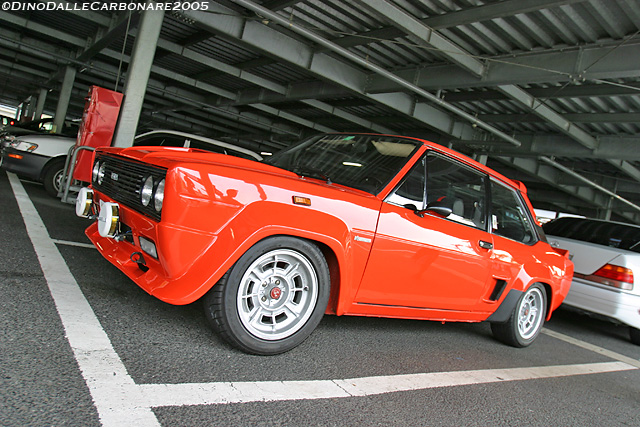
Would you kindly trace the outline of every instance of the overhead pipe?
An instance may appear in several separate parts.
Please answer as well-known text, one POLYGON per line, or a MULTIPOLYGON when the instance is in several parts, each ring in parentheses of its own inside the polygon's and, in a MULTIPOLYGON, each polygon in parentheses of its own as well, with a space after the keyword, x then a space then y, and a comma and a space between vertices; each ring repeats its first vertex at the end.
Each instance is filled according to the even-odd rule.
POLYGON ((562 171, 567 174, 572 176, 581 181, 621 202, 626 204, 636 210, 640 211, 640 206, 635 204, 632 202, 605 188, 572 170, 548 157, 544 156, 540 156, 538 159, 545 163, 562 171))

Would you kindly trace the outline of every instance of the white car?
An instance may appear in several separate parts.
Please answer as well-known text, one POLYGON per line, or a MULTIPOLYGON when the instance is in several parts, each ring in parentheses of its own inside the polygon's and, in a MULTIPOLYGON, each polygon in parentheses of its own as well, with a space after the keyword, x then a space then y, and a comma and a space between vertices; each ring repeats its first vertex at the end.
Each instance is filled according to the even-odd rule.
POLYGON ((17 137, 3 147, 0 165, 6 170, 27 178, 42 182, 48 194, 56 197, 61 186, 66 158, 68 151, 76 143, 76 138, 53 134, 31 134, 17 137))
POLYGON ((602 220, 567 217, 563 217, 550 222, 542 226, 551 246, 569 250, 575 267, 574 276, 570 290, 564 301, 566 305, 599 315, 630 326, 630 339, 635 345, 640 345, 640 280, 635 280, 640 274, 640 226, 602 220))
POLYGON ((193 148, 231 155, 248 159, 261 161, 263 157, 253 151, 243 148, 233 144, 197 135, 171 130, 154 130, 136 136, 133 146, 167 146, 193 148))
MULTIPOLYGON (((20 136, 5 143, 0 160, 0 165, 8 171, 27 178, 42 182, 48 194, 56 198, 60 191, 64 174, 64 166, 69 149, 76 143, 76 139, 52 134, 34 134, 20 136)), ((231 144, 197 135, 171 130, 157 130, 137 135, 134 141, 134 146, 168 146, 194 148, 232 155, 258 161, 263 160, 260 155, 250 150, 231 144)))

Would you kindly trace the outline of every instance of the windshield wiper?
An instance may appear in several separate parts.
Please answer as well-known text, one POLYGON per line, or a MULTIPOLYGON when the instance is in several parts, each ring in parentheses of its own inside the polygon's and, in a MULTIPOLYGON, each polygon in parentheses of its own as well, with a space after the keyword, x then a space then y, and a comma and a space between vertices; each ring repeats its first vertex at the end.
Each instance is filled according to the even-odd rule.
POLYGON ((309 166, 296 165, 293 169, 293 172, 304 178, 304 177, 317 178, 324 180, 329 184, 333 183, 332 182, 329 176, 325 172, 320 169, 309 166))

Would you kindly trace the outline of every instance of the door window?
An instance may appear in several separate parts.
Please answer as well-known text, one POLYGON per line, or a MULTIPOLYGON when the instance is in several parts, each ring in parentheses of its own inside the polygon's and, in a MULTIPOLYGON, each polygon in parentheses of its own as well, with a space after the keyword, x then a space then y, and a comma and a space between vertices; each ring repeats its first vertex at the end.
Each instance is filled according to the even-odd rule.
POLYGON ((514 190, 492 181, 491 184, 491 227, 493 233, 526 244, 533 244, 536 240, 536 236, 531 218, 522 200, 514 190))
POLYGON ((452 213, 445 218, 470 226, 486 230, 486 217, 484 209, 486 196, 485 175, 467 166, 437 154, 429 153, 408 173, 404 181, 386 200, 391 203, 407 207, 411 204, 420 210, 435 206, 451 208, 452 213))

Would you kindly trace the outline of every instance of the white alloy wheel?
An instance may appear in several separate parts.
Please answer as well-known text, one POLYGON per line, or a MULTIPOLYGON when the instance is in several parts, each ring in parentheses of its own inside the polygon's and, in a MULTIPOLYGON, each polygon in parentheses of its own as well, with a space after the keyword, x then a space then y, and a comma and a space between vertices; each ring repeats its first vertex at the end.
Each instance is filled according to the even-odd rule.
POLYGON ((528 340, 538 332, 543 321, 544 307, 544 297, 541 290, 536 287, 532 287, 526 292, 519 305, 518 314, 518 328, 520 336, 525 340, 528 340))
POLYGON ((315 307, 318 295, 318 281, 313 267, 307 258, 302 254, 296 251, 288 249, 278 249, 267 253, 255 260, 247 270, 241 280, 237 298, 237 308, 241 323, 249 333, 259 338, 267 340, 276 340, 288 337, 296 332, 307 322, 315 307))

